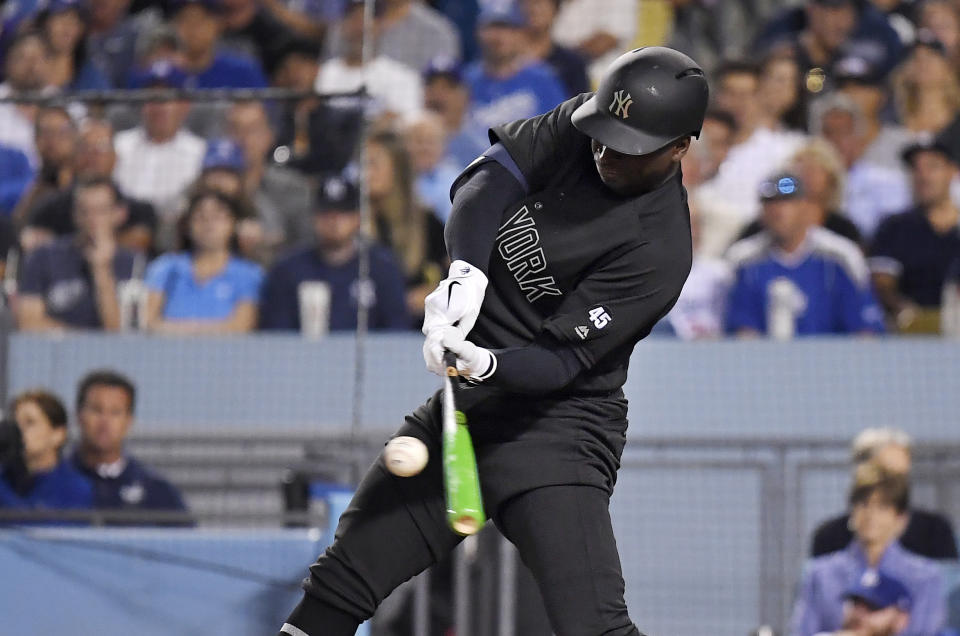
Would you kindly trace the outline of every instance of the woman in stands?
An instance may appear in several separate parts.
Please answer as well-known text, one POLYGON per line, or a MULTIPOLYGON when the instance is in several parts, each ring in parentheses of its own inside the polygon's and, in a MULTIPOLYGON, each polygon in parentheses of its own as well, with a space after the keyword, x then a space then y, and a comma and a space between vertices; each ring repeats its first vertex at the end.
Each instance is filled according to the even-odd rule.
POLYGON ((914 133, 936 134, 945 128, 960 111, 960 81, 951 65, 944 45, 925 29, 921 29, 909 57, 894 71, 891 81, 898 116, 902 125, 914 133))
POLYGON ((445 275, 448 266, 442 224, 431 211, 423 206, 415 196, 412 164, 401 138, 394 133, 381 132, 372 136, 368 142, 366 167, 372 216, 374 225, 372 229, 375 238, 392 249, 402 264, 406 281, 408 310, 417 328, 422 324, 425 298, 445 275))
POLYGON ((182 240, 186 251, 161 255, 148 267, 145 280, 148 291, 146 318, 147 328, 155 332, 181 335, 214 334, 249 332, 255 328, 260 287, 263 273, 259 265, 235 255, 237 222, 240 217, 240 207, 236 201, 217 191, 203 190, 191 197, 181 223, 182 240))
POLYGON ((69 90, 89 90, 110 88, 108 79, 90 60, 87 54, 85 35, 87 31, 85 9, 81 0, 51 0, 40 14, 37 23, 49 50, 51 71, 51 84, 69 90))
MULTIPOLYGON (((43 390, 31 390, 14 397, 9 411, 13 414, 13 421, 0 423, 0 515, 8 509, 88 509, 93 507, 93 488, 89 481, 62 457, 62 450, 67 441, 67 412, 57 397, 43 390)), ((12 521, 10 517, 0 521, 12 521)))

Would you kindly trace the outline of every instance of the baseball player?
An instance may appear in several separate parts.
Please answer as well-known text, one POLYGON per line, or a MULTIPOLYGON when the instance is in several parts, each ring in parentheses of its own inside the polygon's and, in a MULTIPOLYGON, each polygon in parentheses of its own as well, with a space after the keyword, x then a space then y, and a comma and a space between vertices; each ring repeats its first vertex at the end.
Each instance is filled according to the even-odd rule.
MULTIPOLYGON (((626 609, 621 569, 608 510, 627 430, 627 405, 622 390, 632 349, 674 305, 691 267, 691 235, 686 193, 681 184, 680 161, 700 131, 709 95, 704 73, 692 59, 670 48, 647 47, 624 54, 609 67, 596 92, 569 99, 546 114, 491 129, 492 147, 463 171, 453 187, 453 210, 444 235, 452 262, 448 276, 426 300, 424 357, 431 372, 443 373, 443 349, 456 353, 461 375, 469 380, 457 403, 470 422, 486 511, 501 532, 514 544, 538 583, 553 630, 560 636, 640 636, 626 609)), ((340 522, 333 545, 311 566, 304 597, 280 630, 286 636, 350 636, 395 587, 436 562, 462 539, 447 527, 441 467, 441 399, 436 395, 409 416, 397 434, 419 437, 430 450, 430 462, 416 477, 396 478, 378 461, 367 473, 340 522)))

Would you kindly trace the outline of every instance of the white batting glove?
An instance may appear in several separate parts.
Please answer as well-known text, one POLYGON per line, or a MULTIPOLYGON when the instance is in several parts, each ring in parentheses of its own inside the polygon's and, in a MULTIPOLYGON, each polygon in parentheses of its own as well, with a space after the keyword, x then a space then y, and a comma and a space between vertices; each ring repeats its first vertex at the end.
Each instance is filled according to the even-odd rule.
POLYGON ((457 367, 460 375, 471 381, 480 382, 490 378, 497 369, 497 359, 491 351, 466 340, 457 327, 449 326, 434 331, 427 337, 423 350, 425 361, 429 370, 438 375, 445 375, 446 369, 443 359, 444 350, 449 350, 457 356, 457 367))
POLYGON ((456 260, 450 266, 447 278, 439 283, 438 287, 425 298, 425 315, 422 331, 425 336, 430 336, 432 332, 450 326, 456 326, 464 337, 472 330, 480 311, 488 281, 486 276, 477 268, 462 260, 456 260))

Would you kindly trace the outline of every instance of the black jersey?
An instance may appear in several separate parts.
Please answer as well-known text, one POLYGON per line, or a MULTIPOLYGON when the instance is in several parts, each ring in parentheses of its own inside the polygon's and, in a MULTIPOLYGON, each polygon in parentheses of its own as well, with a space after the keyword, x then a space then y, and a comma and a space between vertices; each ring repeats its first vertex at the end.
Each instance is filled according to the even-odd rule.
POLYGON ((564 392, 573 394, 613 392, 625 383, 629 358, 635 345, 674 304, 690 270, 692 256, 689 214, 686 195, 679 173, 655 191, 634 198, 617 195, 602 183, 592 157, 589 138, 571 124, 571 114, 590 94, 584 94, 566 101, 544 115, 491 129, 491 141, 503 144, 525 177, 530 195, 504 211, 488 270, 489 283, 478 320, 468 339, 489 349, 526 345, 545 330, 571 346, 586 369, 564 392))

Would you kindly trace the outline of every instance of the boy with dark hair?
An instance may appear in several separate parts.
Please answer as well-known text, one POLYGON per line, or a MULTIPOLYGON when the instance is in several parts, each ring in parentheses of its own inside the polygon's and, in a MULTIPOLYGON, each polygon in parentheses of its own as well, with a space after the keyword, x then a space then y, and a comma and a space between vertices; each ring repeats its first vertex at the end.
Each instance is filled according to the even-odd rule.
POLYGON ((849 586, 858 580, 874 576, 880 571, 902 582, 914 604, 906 634, 937 634, 944 626, 946 611, 943 576, 936 562, 913 554, 904 549, 897 540, 906 522, 909 503, 909 480, 904 474, 892 473, 875 463, 869 462, 858 465, 848 499, 851 512, 850 523, 856 538, 846 549, 814 560, 806 570, 794 611, 790 633, 796 636, 806 636, 839 630, 844 623, 844 606, 849 586))

